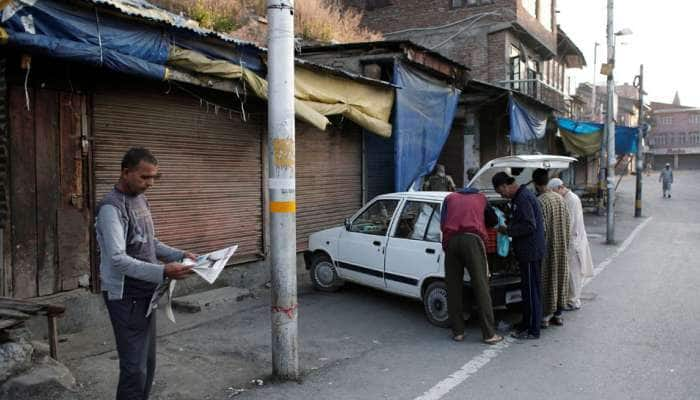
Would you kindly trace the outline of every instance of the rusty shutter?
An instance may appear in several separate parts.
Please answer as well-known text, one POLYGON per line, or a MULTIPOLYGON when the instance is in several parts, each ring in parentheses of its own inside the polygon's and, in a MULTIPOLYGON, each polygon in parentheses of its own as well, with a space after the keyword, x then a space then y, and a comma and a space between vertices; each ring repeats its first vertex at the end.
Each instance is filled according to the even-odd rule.
POLYGON ((348 122, 341 127, 329 127, 325 133, 300 122, 297 122, 296 132, 297 237, 298 250, 306 250, 308 243, 308 236, 317 231, 336 226, 342 225, 345 218, 350 216, 362 206, 362 141, 360 128, 348 122))
POLYGON ((122 156, 129 147, 142 146, 150 149, 158 159, 162 177, 147 194, 151 207, 158 239, 173 246, 202 253, 220 248, 234 243, 239 245, 236 262, 248 261, 261 255, 263 243, 261 140, 263 135, 263 120, 253 116, 244 123, 237 115, 221 112, 202 104, 192 97, 175 93, 165 94, 147 90, 124 90, 102 89, 94 95, 94 137, 95 194, 97 201, 112 188, 118 178, 122 156))

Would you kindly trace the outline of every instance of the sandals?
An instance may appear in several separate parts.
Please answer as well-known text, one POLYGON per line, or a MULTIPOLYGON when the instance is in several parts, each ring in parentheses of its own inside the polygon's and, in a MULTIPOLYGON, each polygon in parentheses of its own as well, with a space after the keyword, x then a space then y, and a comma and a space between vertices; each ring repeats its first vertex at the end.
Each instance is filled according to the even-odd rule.
POLYGON ((453 334, 452 339, 457 342, 461 342, 464 341, 464 334, 460 334, 458 335, 454 335, 453 334))
POLYGON ((503 336, 496 334, 494 336, 488 339, 483 340, 484 342, 485 343, 489 345, 494 345, 502 341, 504 338, 503 336))

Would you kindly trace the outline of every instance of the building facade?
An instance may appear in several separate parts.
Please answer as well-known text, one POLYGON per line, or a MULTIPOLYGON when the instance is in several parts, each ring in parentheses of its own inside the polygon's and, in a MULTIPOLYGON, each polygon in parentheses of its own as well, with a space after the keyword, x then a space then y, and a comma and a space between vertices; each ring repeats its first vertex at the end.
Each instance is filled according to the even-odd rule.
POLYGON ((649 147, 649 157, 652 161, 653 168, 660 169, 667 163, 671 164, 675 169, 700 169, 700 108, 682 106, 677 96, 673 103, 652 102, 652 128, 646 142, 649 147))

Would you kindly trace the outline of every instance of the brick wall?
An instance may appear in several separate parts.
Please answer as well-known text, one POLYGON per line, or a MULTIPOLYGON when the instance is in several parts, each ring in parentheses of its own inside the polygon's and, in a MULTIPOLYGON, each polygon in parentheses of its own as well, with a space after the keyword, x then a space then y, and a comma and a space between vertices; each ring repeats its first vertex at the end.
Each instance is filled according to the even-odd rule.
POLYGON ((689 110, 675 111, 658 112, 653 115, 654 126, 649 137, 651 148, 670 148, 693 147, 700 146, 700 142, 698 142, 698 136, 700 136, 700 109, 687 109, 689 110), (670 118, 670 125, 669 122, 666 118, 670 118))

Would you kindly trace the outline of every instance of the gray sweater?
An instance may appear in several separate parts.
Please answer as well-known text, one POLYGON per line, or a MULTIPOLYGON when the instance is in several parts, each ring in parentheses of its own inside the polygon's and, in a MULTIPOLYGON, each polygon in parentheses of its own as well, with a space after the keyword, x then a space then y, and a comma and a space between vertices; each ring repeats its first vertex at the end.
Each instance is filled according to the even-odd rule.
POLYGON ((106 195, 98 205, 96 223, 96 235, 100 251, 100 275, 103 291, 106 291, 110 300, 121 299, 125 297, 150 297, 156 288, 164 279, 164 266, 158 261, 173 262, 182 259, 184 252, 161 243, 154 237, 154 228, 149 205, 143 193, 135 196, 121 192, 116 187, 106 195))

